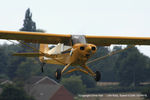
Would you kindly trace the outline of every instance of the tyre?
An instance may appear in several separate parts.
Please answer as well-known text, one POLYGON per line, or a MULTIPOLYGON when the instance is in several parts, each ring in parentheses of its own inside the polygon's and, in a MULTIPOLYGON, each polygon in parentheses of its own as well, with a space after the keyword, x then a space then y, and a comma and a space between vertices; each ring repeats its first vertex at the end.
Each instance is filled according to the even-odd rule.
POLYGON ((61 78, 61 70, 59 69, 57 69, 55 73, 55 76, 57 80, 60 80, 61 78))
POLYGON ((96 80, 97 82, 101 80, 101 73, 98 71, 96 71, 95 74, 96 74, 95 78, 95 82, 96 80))

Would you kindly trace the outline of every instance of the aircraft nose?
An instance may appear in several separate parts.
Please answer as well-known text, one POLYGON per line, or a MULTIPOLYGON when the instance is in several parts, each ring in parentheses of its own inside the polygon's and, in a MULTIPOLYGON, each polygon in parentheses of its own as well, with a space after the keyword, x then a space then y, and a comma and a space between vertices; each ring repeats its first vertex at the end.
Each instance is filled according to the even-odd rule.
POLYGON ((87 57, 88 57, 91 55, 89 54, 84 55, 87 57))
MULTIPOLYGON (((87 56, 91 55, 95 53, 97 48, 96 47, 95 45, 89 44, 88 45, 84 45, 80 46, 79 50, 80 48, 80 52, 81 50, 83 54, 84 51, 84 54, 88 54, 87 56)), ((86 56, 87 55, 85 55, 85 56, 86 56)))
POLYGON ((96 51, 96 47, 94 46, 88 46, 86 50, 87 50, 87 52, 91 53, 96 51))
POLYGON ((87 52, 91 53, 92 51, 90 46, 89 45, 86 49, 87 52))

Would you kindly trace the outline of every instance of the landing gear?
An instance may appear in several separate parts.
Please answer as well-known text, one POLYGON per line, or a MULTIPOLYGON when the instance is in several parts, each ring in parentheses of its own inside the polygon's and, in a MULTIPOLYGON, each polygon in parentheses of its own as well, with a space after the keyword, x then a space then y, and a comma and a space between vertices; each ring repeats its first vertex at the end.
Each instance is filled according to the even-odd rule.
POLYGON ((44 65, 47 63, 41 63, 41 71, 43 74, 44 70, 44 65))
POLYGON ((95 74, 96 74, 94 78, 95 78, 95 82, 96 80, 97 82, 101 80, 101 73, 98 71, 96 71, 95 74))
POLYGON ((55 76, 57 80, 60 80, 61 78, 61 69, 57 69, 55 73, 55 76))
POLYGON ((99 71, 97 71, 95 73, 88 66, 85 65, 85 66, 81 66, 82 68, 76 67, 74 69, 71 69, 69 71, 65 72, 67 68, 68 68, 71 64, 68 64, 61 70, 61 69, 57 69, 55 73, 55 76, 57 80, 60 80, 63 73, 65 74, 68 74, 74 72, 74 71, 80 71, 84 73, 90 75, 94 77, 95 81, 100 81, 101 80, 101 73, 99 71), (65 72, 65 73, 64 72, 65 72))

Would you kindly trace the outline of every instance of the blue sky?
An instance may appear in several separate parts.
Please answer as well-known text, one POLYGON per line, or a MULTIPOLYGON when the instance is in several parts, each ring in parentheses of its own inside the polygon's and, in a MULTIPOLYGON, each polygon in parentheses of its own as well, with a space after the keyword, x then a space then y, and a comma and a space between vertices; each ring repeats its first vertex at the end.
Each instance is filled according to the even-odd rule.
MULTIPOLYGON (((135 36, 150 37, 150 0, 2 0, 1 3, 0 10, 1 14, 0 19, 0 30, 11 30, 15 31, 19 30, 22 26, 23 25, 23 21, 26 9, 30 7, 32 14, 33 12, 33 19, 36 23, 37 27, 38 28, 46 30, 46 32, 50 33, 67 34, 81 34, 95 35, 118 36, 135 36)), ((141 52, 150 56, 150 46, 138 46, 141 52)))

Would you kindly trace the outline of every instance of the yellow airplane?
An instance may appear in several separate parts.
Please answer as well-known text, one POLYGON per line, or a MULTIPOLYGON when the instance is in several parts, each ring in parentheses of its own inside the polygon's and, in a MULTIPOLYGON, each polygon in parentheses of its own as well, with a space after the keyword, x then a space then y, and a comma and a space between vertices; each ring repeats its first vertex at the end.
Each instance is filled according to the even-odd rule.
POLYGON ((26 43, 39 43, 40 45, 39 50, 35 50, 35 48, 32 49, 39 52, 27 53, 17 53, 13 55, 18 56, 35 57, 39 57, 40 62, 42 62, 42 70, 43 72, 43 67, 46 63, 63 65, 65 66, 62 70, 58 69, 56 71, 56 79, 60 80, 62 75, 66 73, 66 74, 71 73, 75 71, 80 71, 84 73, 88 74, 95 78, 96 81, 100 81, 101 77, 101 73, 99 71, 93 72, 86 64, 86 63, 91 56, 96 52, 97 48, 96 46, 109 46, 112 44, 122 44, 141 45, 150 45, 150 37, 129 37, 109 36, 98 36, 78 35, 74 35, 58 34, 46 33, 30 32, 10 31, 0 31, 0 39, 14 40, 18 40, 18 41, 22 40, 26 43), (49 47, 49 44, 55 44, 56 46, 52 48, 49 47), (73 69, 66 71, 70 66, 73 66, 73 69))

